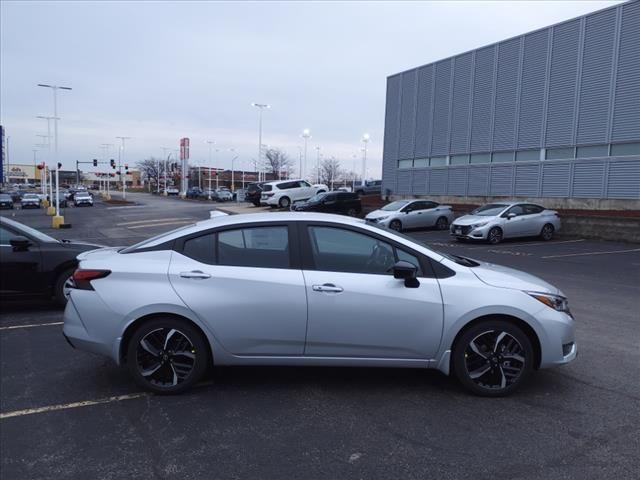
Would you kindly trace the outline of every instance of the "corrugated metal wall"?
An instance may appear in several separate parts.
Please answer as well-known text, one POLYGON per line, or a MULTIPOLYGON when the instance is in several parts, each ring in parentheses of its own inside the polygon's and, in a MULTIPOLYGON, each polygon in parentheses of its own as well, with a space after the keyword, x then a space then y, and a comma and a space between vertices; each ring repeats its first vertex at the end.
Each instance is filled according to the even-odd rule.
POLYGON ((640 199, 640 157, 614 159, 553 161, 481 165, 461 165, 404 171, 397 168, 397 160, 403 159, 533 148, 544 148, 640 141, 640 1, 630 2, 406 72, 388 77, 383 164, 383 188, 395 193, 407 194, 496 195, 627 198, 640 199))

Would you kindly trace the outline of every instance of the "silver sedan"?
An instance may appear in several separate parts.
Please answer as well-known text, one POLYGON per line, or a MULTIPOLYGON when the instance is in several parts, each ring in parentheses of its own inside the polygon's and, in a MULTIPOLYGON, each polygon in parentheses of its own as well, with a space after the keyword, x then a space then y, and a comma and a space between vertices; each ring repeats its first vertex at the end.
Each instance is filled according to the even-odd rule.
POLYGON ((450 234, 460 240, 485 240, 492 244, 500 243, 503 239, 508 238, 538 236, 542 239, 547 241, 552 239, 555 232, 561 228, 561 223, 559 215, 555 210, 550 210, 538 205, 527 203, 492 203, 480 207, 474 210, 469 214, 455 219, 450 228, 450 234))
POLYGON ((64 316, 64 334, 74 347, 111 357, 117 364, 126 364, 133 378, 144 388, 161 394, 180 393, 200 380, 212 362, 218 365, 370 366, 432 368, 456 376, 469 391, 486 396, 506 395, 517 389, 535 369, 562 365, 576 358, 574 321, 563 293, 545 281, 516 270, 437 252, 399 233, 347 217, 324 213, 286 213, 219 216, 154 238, 128 248, 106 248, 80 254, 64 316))
POLYGON ((399 200, 386 205, 380 209, 373 211, 366 216, 366 221, 387 227, 397 231, 402 231, 408 229, 419 228, 434 227, 440 230, 446 230, 450 224, 454 217, 452 207, 447 205, 441 205, 433 201, 421 200, 399 200))

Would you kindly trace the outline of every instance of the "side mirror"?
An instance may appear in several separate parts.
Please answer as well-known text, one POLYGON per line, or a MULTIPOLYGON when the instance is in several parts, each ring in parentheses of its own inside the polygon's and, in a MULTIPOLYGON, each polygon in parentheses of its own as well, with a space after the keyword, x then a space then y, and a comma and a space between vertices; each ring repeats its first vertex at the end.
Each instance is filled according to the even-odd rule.
POLYGON ((23 236, 17 236, 10 239, 10 244, 13 248, 14 250, 18 251, 22 251, 27 250, 30 245, 31 245, 31 241, 27 238, 23 236))
POLYGON ((517 215, 514 213, 508 213, 506 218, 509 220, 516 217, 517 215))
POLYGON ((417 279, 417 267, 409 262, 401 260, 394 264, 394 266, 392 267, 394 278, 399 279, 403 279, 405 282, 405 287, 410 288, 415 288, 419 287, 420 283, 417 279))

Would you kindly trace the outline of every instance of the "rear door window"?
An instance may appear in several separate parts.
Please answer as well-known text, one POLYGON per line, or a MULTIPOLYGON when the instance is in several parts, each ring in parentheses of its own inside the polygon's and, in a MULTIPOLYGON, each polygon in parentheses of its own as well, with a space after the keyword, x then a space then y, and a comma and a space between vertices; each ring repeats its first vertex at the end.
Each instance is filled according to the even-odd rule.
POLYGON ((255 227, 222 231, 218 233, 217 262, 220 265, 269 268, 290 268, 290 260, 288 230, 286 226, 255 227))

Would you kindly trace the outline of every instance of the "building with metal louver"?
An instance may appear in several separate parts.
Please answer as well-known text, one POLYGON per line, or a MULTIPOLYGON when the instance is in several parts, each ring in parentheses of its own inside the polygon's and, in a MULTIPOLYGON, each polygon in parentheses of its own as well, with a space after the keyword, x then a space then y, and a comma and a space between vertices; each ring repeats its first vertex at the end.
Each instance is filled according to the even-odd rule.
POLYGON ((387 81, 383 167, 383 191, 394 196, 440 197, 450 200, 474 197, 479 202, 496 197, 535 199, 545 205, 637 208, 640 200, 640 1, 631 1, 481 48, 390 76, 387 81))

